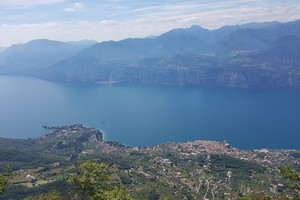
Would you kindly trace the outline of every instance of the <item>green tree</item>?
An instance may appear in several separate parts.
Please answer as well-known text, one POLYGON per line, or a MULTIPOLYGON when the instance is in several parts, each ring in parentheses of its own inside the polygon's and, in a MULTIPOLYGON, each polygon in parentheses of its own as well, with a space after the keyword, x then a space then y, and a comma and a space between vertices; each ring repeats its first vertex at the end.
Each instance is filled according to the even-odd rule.
POLYGON ((0 199, 3 195, 8 181, 8 176, 6 175, 0 174, 0 199))
POLYGON ((90 160, 82 163, 79 167, 77 173, 71 174, 68 180, 69 184, 73 185, 74 187, 75 198, 82 200, 108 200, 112 199, 117 200, 126 200, 130 199, 130 198, 125 188, 114 184, 111 178, 111 174, 108 169, 107 165, 103 163, 98 163, 90 160))
POLYGON ((10 167, 11 169, 10 165, 6 165, 8 166, 4 166, 5 170, 5 172, 0 174, 0 198, 1 200, 3 196, 7 185, 8 181, 11 177, 12 176, 10 172, 10 167))
MULTIPOLYGON (((124 186, 120 186, 122 187, 115 187, 114 189, 106 191, 107 192, 103 192, 105 193, 104 198, 107 200, 131 200, 130 196, 129 196, 128 192, 124 186)), ((93 199, 100 199, 96 197, 96 198, 93 199)))
POLYGON ((290 166, 283 166, 279 168, 280 172, 285 179, 287 180, 287 184, 286 185, 288 190, 297 200, 300 199, 300 172, 299 172, 295 170, 290 166))
POLYGON ((248 194, 247 196, 238 198, 238 200, 272 200, 272 198, 266 195, 262 192, 258 192, 256 193, 248 194))
POLYGON ((62 200, 64 199, 58 191, 54 189, 53 189, 48 192, 49 193, 39 195, 37 196, 31 196, 24 199, 25 200, 62 200))
POLYGON ((160 195, 158 194, 156 190, 155 191, 154 189, 150 191, 148 197, 149 200, 159 200, 160 199, 160 195))
POLYGON ((300 179, 300 172, 295 171, 291 166, 282 166, 284 167, 280 167, 279 169, 283 177, 289 180, 291 180, 295 181, 299 183, 300 179))

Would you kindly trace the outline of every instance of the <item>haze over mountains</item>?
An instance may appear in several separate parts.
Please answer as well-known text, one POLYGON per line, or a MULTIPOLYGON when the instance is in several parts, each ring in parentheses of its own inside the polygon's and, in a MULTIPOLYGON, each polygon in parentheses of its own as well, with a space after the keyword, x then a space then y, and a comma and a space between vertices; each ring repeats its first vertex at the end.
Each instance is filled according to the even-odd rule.
POLYGON ((4 51, 6 48, 7 47, 4 47, 0 46, 0 53, 4 51))
POLYGON ((91 41, 71 42, 67 43, 47 40, 34 40, 25 44, 13 45, 0 53, 0 75, 21 75, 32 76, 53 81, 96 82, 125 82, 159 84, 190 85, 211 85, 241 87, 289 87, 300 86, 300 20, 284 23, 275 22, 257 23, 233 26, 226 26, 216 30, 210 30, 195 26, 185 29, 174 29, 159 36, 140 39, 127 39, 120 41, 109 41, 98 43, 91 41))

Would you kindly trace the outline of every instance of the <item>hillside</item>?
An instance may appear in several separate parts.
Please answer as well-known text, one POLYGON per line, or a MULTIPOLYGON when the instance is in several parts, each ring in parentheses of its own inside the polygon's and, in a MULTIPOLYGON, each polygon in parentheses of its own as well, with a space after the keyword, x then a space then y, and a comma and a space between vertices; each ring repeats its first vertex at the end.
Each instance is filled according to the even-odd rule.
POLYGON ((278 195, 284 192, 281 185, 286 183, 279 174, 277 166, 292 165, 298 170, 300 165, 300 150, 271 150, 267 149, 251 150, 241 150, 231 147, 227 142, 207 141, 194 141, 182 143, 166 143, 149 147, 128 147, 116 142, 103 141, 103 133, 93 128, 88 128, 81 125, 71 125, 73 126, 46 127, 50 132, 42 137, 24 140, 8 139, 0 138, 0 162, 1 166, 11 165, 14 176, 4 198, 22 199, 31 194, 38 194, 53 187, 65 193, 67 186, 64 182, 69 173, 73 172, 77 162, 92 158, 109 164, 114 173, 115 178, 127 188, 134 199, 148 199, 150 193, 155 193, 162 198, 170 199, 199 199, 206 198, 223 199, 231 197, 236 198, 255 191, 263 191, 270 195, 278 195))

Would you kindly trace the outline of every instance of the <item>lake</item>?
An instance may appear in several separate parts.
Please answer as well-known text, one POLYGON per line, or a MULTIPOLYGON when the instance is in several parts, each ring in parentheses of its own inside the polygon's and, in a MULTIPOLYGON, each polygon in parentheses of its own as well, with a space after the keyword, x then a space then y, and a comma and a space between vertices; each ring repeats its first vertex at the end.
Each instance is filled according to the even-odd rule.
POLYGON ((89 84, 55 83, 26 77, 0 76, 0 137, 24 138, 41 136, 46 133, 41 127, 42 125, 53 126, 79 123, 102 130, 105 134, 105 140, 111 140, 134 146, 148 146, 170 141, 211 140, 226 141, 235 147, 244 149, 263 148, 287 148, 300 149, 300 89, 249 89, 227 88, 193 87, 116 84, 111 85, 99 84, 89 84))

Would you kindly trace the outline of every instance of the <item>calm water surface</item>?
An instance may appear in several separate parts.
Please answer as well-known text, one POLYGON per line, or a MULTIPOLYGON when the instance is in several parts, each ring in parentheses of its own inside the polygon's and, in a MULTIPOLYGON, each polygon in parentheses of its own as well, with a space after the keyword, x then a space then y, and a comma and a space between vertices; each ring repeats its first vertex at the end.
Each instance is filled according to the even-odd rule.
POLYGON ((162 86, 111 85, 55 83, 31 78, 0 76, 0 136, 5 137, 24 138, 40 136, 46 132, 40 126, 45 125, 51 126, 81 123, 87 126, 94 127, 104 131, 106 140, 112 140, 135 146, 146 146, 168 141, 211 140, 226 140, 235 147, 249 149, 266 147, 271 148, 289 148, 300 149, 300 89, 247 89, 225 88, 206 88, 162 86))

